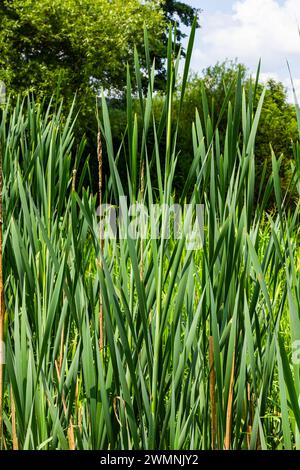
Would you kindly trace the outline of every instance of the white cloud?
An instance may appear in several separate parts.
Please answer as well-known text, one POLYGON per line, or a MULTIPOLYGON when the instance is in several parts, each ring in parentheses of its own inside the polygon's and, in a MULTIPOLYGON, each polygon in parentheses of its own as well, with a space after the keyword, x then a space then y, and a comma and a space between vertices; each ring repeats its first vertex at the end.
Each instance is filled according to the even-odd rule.
POLYGON ((233 2, 231 13, 219 11, 212 13, 202 13, 202 28, 198 35, 192 66, 194 70, 201 71, 204 67, 229 58, 236 58, 247 65, 251 70, 255 70, 261 57, 264 76, 276 77, 288 85, 288 72, 286 62, 287 58, 291 64, 297 85, 300 79, 300 39, 298 29, 298 19, 300 25, 300 0, 286 0, 281 2, 274 0, 240 0, 233 2))

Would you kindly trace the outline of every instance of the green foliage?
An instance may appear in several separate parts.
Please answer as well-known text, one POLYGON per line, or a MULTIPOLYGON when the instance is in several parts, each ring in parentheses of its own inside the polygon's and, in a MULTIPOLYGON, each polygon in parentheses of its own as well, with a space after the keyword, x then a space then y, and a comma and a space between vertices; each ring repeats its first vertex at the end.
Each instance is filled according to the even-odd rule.
MULTIPOLYGON (((287 191, 290 202, 294 199, 295 194, 291 182, 292 178, 291 163, 293 159, 293 147, 292 142, 298 139, 296 115, 294 106, 288 102, 287 93, 282 83, 270 79, 265 85, 259 84, 257 88, 256 104, 265 86, 266 92, 259 126, 256 137, 256 173, 257 181, 256 190, 258 194, 262 175, 266 172, 267 178, 272 174, 271 145, 276 155, 282 156, 282 162, 280 173, 283 192, 287 191)), ((201 120, 203 120, 203 114, 202 89, 205 91, 213 125, 218 117, 228 88, 237 81, 238 74, 240 73, 242 82, 248 91, 251 86, 246 67, 235 62, 226 62, 207 68, 204 72, 203 77, 194 77, 190 82, 183 109, 180 116, 179 142, 178 146, 181 151, 180 161, 179 165, 183 179, 190 165, 190 149, 192 145, 192 135, 185 130, 190 128, 194 119, 194 110, 198 108, 201 120)), ((224 142, 228 116, 224 116, 219 126, 220 137, 224 142)), ((235 97, 235 85, 229 93, 229 98, 233 107, 235 97)), ((274 202, 274 197, 271 197, 270 203, 274 202)), ((240 124, 239 133, 243 132, 240 124)))
POLYGON ((258 172, 258 177, 262 172, 265 161, 267 165, 267 174, 270 175, 272 171, 272 164, 270 152, 271 145, 276 155, 282 156, 282 161, 280 173, 283 193, 288 192, 288 198, 293 199, 295 195, 294 190, 291 186, 292 173, 291 166, 293 159, 293 142, 297 140, 298 133, 295 107, 288 102, 286 90, 282 84, 273 80, 269 80, 267 84, 267 89, 265 101, 261 119, 260 128, 257 137, 256 155, 258 164, 257 168, 258 172))
MULTIPOLYGON (((180 194, 189 171, 193 156, 190 151, 193 145, 192 125, 195 119, 195 112, 197 108, 203 127, 205 118, 205 108, 203 104, 203 91, 204 89, 213 127, 219 117, 226 93, 230 102, 234 106, 235 96, 235 86, 239 73, 246 90, 250 90, 251 84, 245 66, 236 62, 230 62, 219 63, 205 70, 202 77, 196 75, 190 77, 187 87, 183 104, 179 112, 180 93, 174 101, 172 122, 174 130, 178 119, 178 138, 177 142, 178 154, 178 163, 175 178, 175 187, 180 194)), ((298 135, 296 115, 294 106, 288 102, 286 91, 282 83, 270 79, 266 84, 258 83, 255 104, 256 105, 265 85, 266 88, 260 123, 256 137, 256 193, 258 194, 262 177, 269 177, 272 172, 271 145, 275 154, 282 157, 280 172, 281 183, 283 192, 287 194, 288 201, 293 205, 296 195, 292 179, 293 143, 297 140, 298 135)), ((111 103, 111 114, 112 128, 115 145, 120 145, 126 128, 126 114, 123 101, 116 101, 111 103)), ((156 95, 153 101, 153 110, 157 124, 158 124, 162 107, 164 102, 164 97, 162 93, 156 95)), ((218 126, 221 141, 224 145, 228 116, 224 113, 218 126)), ((142 125, 139 113, 139 102, 134 100, 134 108, 138 115, 140 126, 142 125)), ((154 137, 150 129, 148 139, 154 146, 154 137)), ((269 201, 270 207, 275 205, 274 193, 269 201)), ((242 135, 242 125, 240 121, 239 130, 239 135, 242 135)), ((165 145, 162 140, 161 148, 165 145)))
POLYGON ((159 0, 143 2, 143 4, 138 0, 112 0, 96 0, 92 2, 88 0, 63 0, 3 0, 0 5, 0 42, 1 46, 0 69, 0 78, 6 83, 8 92, 32 91, 37 96, 49 98, 59 85, 59 95, 72 100, 76 91, 88 104, 88 98, 101 87, 118 89, 122 87, 127 62, 133 63, 133 46, 140 48, 143 43, 143 26, 147 26, 153 49, 160 48, 159 38, 165 27, 159 0))
POLYGON ((194 8, 184 2, 180 1, 172 0, 165 0, 162 5, 163 10, 167 21, 171 23, 175 22, 177 39, 180 42, 187 35, 180 30, 181 23, 187 27, 192 26, 195 17, 197 17, 201 11, 200 8, 194 8))
MULTIPOLYGON (((163 0, 162 7, 166 24, 172 24, 176 29, 176 37, 173 44, 175 53, 177 53, 181 50, 182 57, 185 57, 185 52, 182 46, 182 40, 187 36, 182 30, 182 24, 186 27, 191 27, 195 18, 198 18, 201 11, 201 8, 194 8, 184 2, 173 0, 163 0)), ((162 43, 164 47, 161 54, 156 56, 156 67, 158 71, 156 79, 157 87, 163 90, 166 78, 166 71, 164 65, 166 55, 168 40, 168 31, 166 30, 162 37, 162 43)), ((197 27, 200 27, 199 23, 197 21, 197 27)))
MULTIPOLYGON (((5 82, 8 94, 14 99, 19 93, 25 94, 30 91, 38 102, 48 101, 51 97, 56 105, 63 97, 66 110, 70 107, 76 93, 76 106, 80 113, 76 125, 78 132, 86 134, 89 153, 93 154, 96 147, 97 135, 95 113, 95 96, 100 94, 102 88, 118 96, 124 92, 126 81, 126 67, 128 63, 132 71, 134 67, 134 51, 137 47, 141 60, 141 67, 148 69, 144 48, 144 27, 148 28, 149 60, 156 60, 156 86, 164 89, 166 81, 165 69, 167 49, 167 23, 171 20, 179 20, 187 26, 191 26, 196 10, 181 2, 160 1, 120 0, 80 0, 50 0, 5 0, 0 3, 0 79, 5 82)), ((176 51, 184 35, 178 27, 176 51)), ((145 83, 144 76, 141 81, 145 83)))
POLYGON ((138 0, 97 0, 92 2, 88 0, 67 0, 63 2, 56 0, 3 0, 0 5, 0 42, 1 46, 0 69, 0 78, 6 83, 9 92, 16 93, 24 91, 34 92, 36 97, 50 97, 58 85, 57 93, 72 100, 75 92, 84 97, 88 105, 88 98, 103 87, 110 90, 122 90, 124 86, 124 71, 127 64, 134 64, 134 46, 142 53, 143 46, 143 26, 147 27, 151 46, 149 50, 151 58, 156 58, 157 82, 163 87, 165 76, 165 64, 167 48, 167 24, 174 21, 177 25, 177 51, 185 35, 180 29, 180 23, 190 27, 199 11, 181 2, 166 0, 158 0, 142 2, 138 0))

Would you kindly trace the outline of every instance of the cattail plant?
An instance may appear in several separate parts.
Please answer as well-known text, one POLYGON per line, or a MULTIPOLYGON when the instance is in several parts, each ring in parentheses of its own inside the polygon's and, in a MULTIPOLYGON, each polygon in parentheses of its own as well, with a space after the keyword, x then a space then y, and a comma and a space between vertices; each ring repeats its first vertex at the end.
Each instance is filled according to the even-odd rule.
MULTIPOLYGON (((88 182, 89 159, 85 159, 85 140, 75 147, 73 107, 65 117, 61 108, 55 110, 38 105, 29 97, 1 110, 3 188, 1 192, 5 219, 0 247, 3 251, 3 283, 0 275, 1 339, 5 328, 6 365, 1 367, 1 391, 2 447, 20 449, 110 449, 300 449, 299 369, 297 346, 300 339, 299 280, 299 200, 294 213, 286 206, 280 183, 280 158, 270 151, 273 171, 271 177, 262 181, 259 194, 255 195, 256 157, 256 136, 264 100, 257 79, 245 90, 240 75, 226 88, 224 102, 217 115, 202 87, 202 110, 195 109, 194 125, 185 131, 192 133, 191 163, 181 193, 176 192, 174 179, 180 154, 178 140, 180 112, 184 103, 195 30, 194 24, 181 79, 179 75, 180 56, 173 49, 172 31, 168 43, 166 92, 160 99, 160 110, 155 109, 155 64, 150 63, 149 40, 145 32, 146 70, 135 51, 134 81, 128 66, 126 100, 127 126, 120 146, 115 148, 108 104, 104 92, 99 105, 97 148, 99 189, 94 195, 88 182), (129 236, 129 219, 124 222, 125 237, 100 237, 97 208, 107 203, 118 206, 121 196, 127 196, 127 205, 143 204, 146 208, 189 204, 194 211, 200 203, 203 210, 203 242, 195 249, 189 248, 187 237, 176 238, 172 226, 169 237, 162 237, 167 225, 166 212, 162 210, 155 223, 160 235, 152 238, 150 228, 143 240, 129 236), (266 211, 269 196, 274 191, 277 206, 272 213, 266 211), (225 135, 220 135, 219 123, 226 119, 225 135), (107 159, 109 170, 104 176, 103 154, 107 159), (141 85, 147 70, 148 87, 141 85), (4 297, 7 311, 4 323, 4 297), (175 104, 179 114, 174 117, 175 104)), ((294 184, 299 188, 299 145, 295 142, 294 184)))
POLYGON ((3 188, 2 165, 2 143, 0 139, 0 346, 1 350, 0 365, 0 443, 1 449, 3 444, 3 381, 4 373, 4 357, 2 357, 4 354, 4 296, 3 275, 2 257, 3 245, 3 218, 2 195, 3 188))
MULTIPOLYGON (((98 128, 97 141, 97 145, 98 167, 99 189, 99 207, 100 217, 101 217, 103 194, 102 195, 103 189, 103 157, 102 150, 101 133, 98 128)), ((103 329, 103 306, 101 290, 100 289, 99 302, 99 347, 101 352, 104 346, 104 342, 103 337, 104 334, 103 329)), ((104 242, 101 231, 101 223, 100 225, 100 250, 99 269, 102 269, 102 263, 101 256, 102 252, 103 254, 104 242)))

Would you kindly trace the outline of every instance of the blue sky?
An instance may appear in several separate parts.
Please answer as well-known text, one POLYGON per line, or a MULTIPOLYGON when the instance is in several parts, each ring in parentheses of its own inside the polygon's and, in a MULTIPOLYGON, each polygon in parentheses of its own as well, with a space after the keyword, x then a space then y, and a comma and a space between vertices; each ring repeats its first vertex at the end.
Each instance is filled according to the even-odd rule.
POLYGON ((190 5, 201 8, 203 11, 200 16, 201 29, 197 34, 192 63, 192 70, 199 73, 207 66, 226 59, 237 59, 245 64, 251 72, 255 73, 259 59, 262 58, 262 70, 261 79, 265 80, 270 77, 280 80, 288 87, 291 99, 290 80, 286 61, 289 61, 298 95, 300 98, 300 37, 298 31, 298 24, 300 24, 300 0, 184 0, 190 5))

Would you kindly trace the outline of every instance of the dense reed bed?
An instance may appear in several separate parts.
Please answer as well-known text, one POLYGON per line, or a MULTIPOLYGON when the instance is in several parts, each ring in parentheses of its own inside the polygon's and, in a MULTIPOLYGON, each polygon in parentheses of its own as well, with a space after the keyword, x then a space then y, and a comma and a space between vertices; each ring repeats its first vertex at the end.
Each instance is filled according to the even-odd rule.
MULTIPOLYGON (((152 112, 155 72, 149 59, 148 39, 145 33, 149 80, 147 93, 142 86, 142 75, 137 54, 134 76, 143 124, 141 133, 134 112, 130 72, 127 78, 127 129, 120 149, 113 148, 108 106, 103 96, 100 105, 98 149, 99 169, 99 194, 93 195, 88 186, 89 161, 81 162, 85 143, 75 147, 73 129, 75 120, 72 109, 66 119, 60 110, 46 109, 29 98, 18 102, 14 109, 8 104, 1 111, 0 131, 3 175, 3 290, 4 302, 3 335, 6 347, 6 364, 0 369, 3 375, 1 447, 7 449, 300 449, 300 379, 297 352, 300 330, 299 199, 294 209, 287 208, 280 184, 280 156, 272 154, 273 174, 268 181, 262 174, 259 194, 255 193, 255 141, 264 95, 257 96, 257 81, 246 93, 239 78, 229 86, 235 88, 235 101, 230 103, 227 97, 217 116, 202 94, 204 121, 196 113, 193 128, 185 130, 193 134, 193 161, 182 194, 175 194, 173 182, 179 155, 176 143, 177 128, 171 125, 172 108, 179 67, 179 57, 173 57, 171 35, 169 43, 167 88, 160 124, 156 127, 152 112), (98 206, 107 203, 117 205, 120 197, 125 195, 129 204, 183 204, 203 204, 204 238, 201 248, 189 250, 185 239, 157 237, 140 240, 128 237, 100 240, 98 206), (275 191, 277 206, 272 213, 265 211, 271 191, 275 191), (219 136, 218 123, 224 114, 228 116, 226 135, 219 136), (107 180, 102 173, 102 148, 108 159, 110 171, 107 180), (128 179, 124 182, 120 178, 119 169, 126 167, 128 179), (155 148, 148 147, 149 131, 154 135, 155 148), (163 139, 166 152, 162 155, 159 147, 163 139)), ((183 103, 194 36, 193 28, 180 89, 183 103)), ((294 181, 300 195, 300 146, 295 143, 294 181)), ((164 212, 159 221, 164 226, 164 212)))

